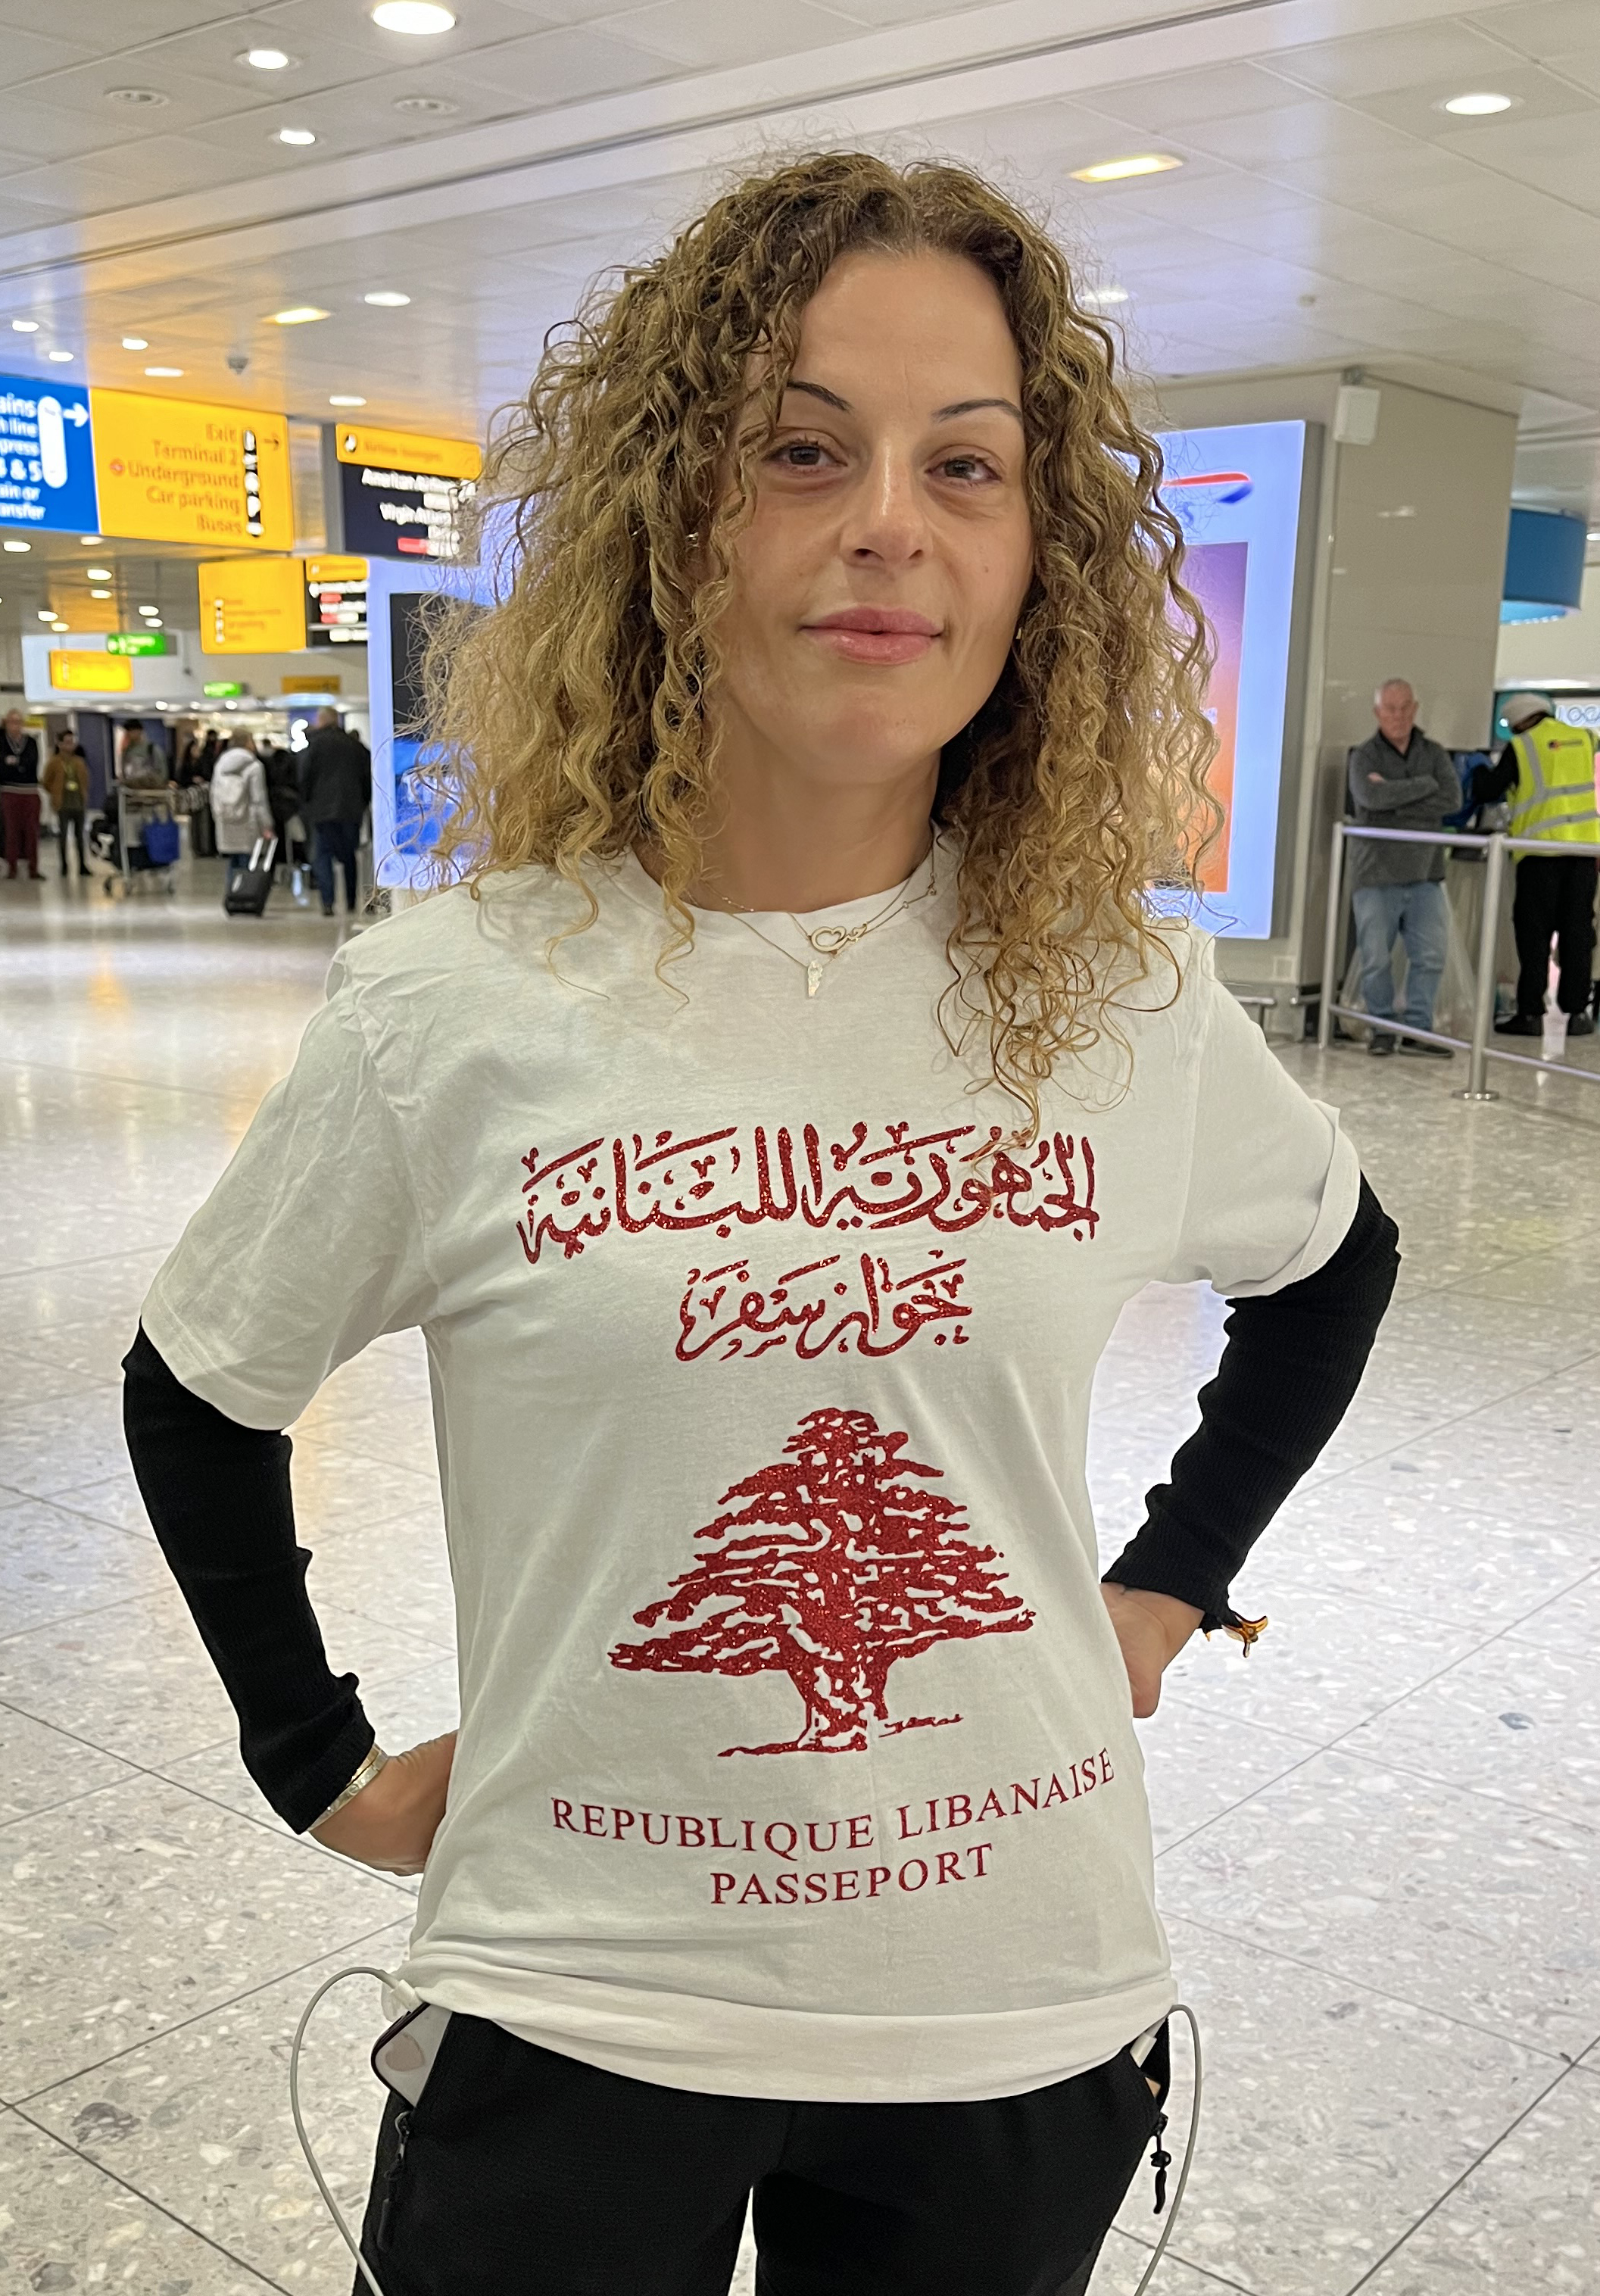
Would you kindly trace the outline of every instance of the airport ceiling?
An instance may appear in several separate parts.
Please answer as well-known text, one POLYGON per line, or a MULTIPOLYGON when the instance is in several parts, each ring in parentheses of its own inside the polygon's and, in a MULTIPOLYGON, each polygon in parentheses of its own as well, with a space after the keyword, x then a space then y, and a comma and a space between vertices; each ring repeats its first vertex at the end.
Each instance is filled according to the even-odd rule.
POLYGON ((209 0, 0 0, 9 79, 0 193, 0 368, 270 406, 322 420, 340 397, 365 400, 368 419, 461 433, 524 387, 543 337, 595 273, 650 249, 732 168, 800 144, 843 141, 965 156, 1049 211, 1127 332, 1134 364, 1161 378, 1297 365, 1365 365, 1520 412, 1519 496, 1589 510, 1600 436, 1600 0, 1522 0, 1472 9, 1443 0, 1006 0, 958 8, 917 0, 453 0, 455 28, 431 38, 380 29, 366 0, 293 0, 228 11, 209 0), (1152 151, 1183 161, 1168 172, 1087 186, 1071 170, 1152 151), (1513 99, 1496 117, 1457 118, 1444 100, 1483 91, 1513 99), (308 305, 327 316, 282 326, 270 315, 308 305), (266 47, 291 60, 268 70, 242 59, 266 47))

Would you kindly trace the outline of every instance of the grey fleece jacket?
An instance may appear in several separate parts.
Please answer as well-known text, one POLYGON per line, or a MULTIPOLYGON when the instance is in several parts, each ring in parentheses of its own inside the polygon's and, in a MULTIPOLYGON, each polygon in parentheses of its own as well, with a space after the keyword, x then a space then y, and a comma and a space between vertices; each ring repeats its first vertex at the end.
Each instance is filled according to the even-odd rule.
MULTIPOLYGON (((1361 825, 1395 829, 1436 829, 1464 803, 1459 778, 1448 752, 1416 726, 1403 756, 1378 731, 1350 754, 1349 784, 1353 818, 1361 825)), ((1354 839, 1346 847, 1351 887, 1412 883, 1445 877, 1446 848, 1354 839)))

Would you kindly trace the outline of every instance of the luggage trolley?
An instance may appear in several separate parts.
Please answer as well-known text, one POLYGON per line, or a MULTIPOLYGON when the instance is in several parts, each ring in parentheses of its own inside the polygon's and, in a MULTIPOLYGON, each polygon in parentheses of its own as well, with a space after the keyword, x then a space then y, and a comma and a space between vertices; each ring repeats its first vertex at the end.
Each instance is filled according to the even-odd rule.
POLYGON ((108 896, 127 898, 133 893, 136 879, 141 877, 168 896, 176 891, 173 871, 180 851, 180 837, 169 791, 164 787, 145 789, 117 783, 115 850, 106 856, 115 865, 104 882, 108 896))

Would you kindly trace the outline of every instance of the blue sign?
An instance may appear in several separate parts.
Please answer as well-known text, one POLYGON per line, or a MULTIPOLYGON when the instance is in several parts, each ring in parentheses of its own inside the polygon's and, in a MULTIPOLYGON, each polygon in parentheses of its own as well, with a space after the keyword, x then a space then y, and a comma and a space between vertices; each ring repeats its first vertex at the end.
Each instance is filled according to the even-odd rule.
POLYGON ((87 390, 78 385, 0 375, 0 524, 53 530, 97 531, 98 510, 87 390))

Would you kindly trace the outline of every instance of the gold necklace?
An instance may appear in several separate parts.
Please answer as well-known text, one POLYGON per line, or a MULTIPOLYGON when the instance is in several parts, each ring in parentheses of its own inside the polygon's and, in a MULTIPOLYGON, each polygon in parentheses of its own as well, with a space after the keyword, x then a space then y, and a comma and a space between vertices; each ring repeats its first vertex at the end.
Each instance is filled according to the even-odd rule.
POLYGON ((824 926, 814 931, 805 927, 792 912, 784 913, 814 953, 808 961, 761 931, 744 913, 726 904, 726 912, 757 938, 806 972, 808 998, 816 996, 826 967, 872 932, 937 890, 933 846, 928 854, 929 882, 917 895, 908 894, 906 884, 897 889, 885 906, 862 923, 848 928, 824 926))

